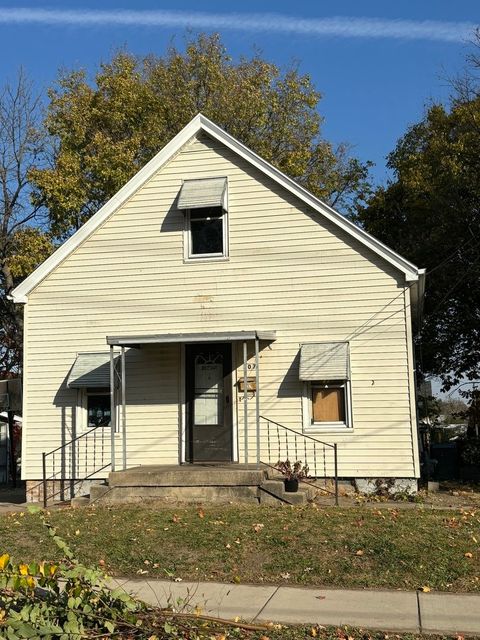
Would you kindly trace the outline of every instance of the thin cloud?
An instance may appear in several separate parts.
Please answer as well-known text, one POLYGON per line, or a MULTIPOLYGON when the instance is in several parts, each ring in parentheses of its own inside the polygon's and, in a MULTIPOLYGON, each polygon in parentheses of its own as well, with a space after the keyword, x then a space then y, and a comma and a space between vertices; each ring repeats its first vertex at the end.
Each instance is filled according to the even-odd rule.
POLYGON ((404 40, 424 40, 450 42, 464 42, 472 35, 477 25, 467 22, 443 22, 430 20, 418 21, 411 20, 351 17, 307 18, 300 18, 272 13, 219 13, 149 10, 65 10, 34 8, 0 8, 0 24, 33 24, 54 26, 101 27, 119 26, 160 28, 183 27, 301 35, 313 37, 332 36, 347 38, 382 38, 404 40))

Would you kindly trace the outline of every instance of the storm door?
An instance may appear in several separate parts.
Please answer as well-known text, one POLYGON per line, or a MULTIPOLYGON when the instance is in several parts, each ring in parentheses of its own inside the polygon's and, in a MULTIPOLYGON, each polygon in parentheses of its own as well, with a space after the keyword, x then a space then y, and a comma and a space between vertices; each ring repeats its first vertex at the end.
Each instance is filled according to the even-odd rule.
POLYGON ((232 359, 231 344, 200 344, 198 345, 186 345, 185 354, 187 419, 187 442, 186 453, 188 462, 223 462, 232 460, 232 416, 231 381, 232 359))

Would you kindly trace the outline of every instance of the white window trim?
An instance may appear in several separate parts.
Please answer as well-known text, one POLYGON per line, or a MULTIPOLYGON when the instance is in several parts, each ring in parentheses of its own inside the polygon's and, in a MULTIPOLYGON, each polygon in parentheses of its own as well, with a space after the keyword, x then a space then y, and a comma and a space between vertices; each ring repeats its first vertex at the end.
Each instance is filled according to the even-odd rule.
POLYGON ((353 430, 351 391, 351 385, 350 380, 345 380, 340 384, 329 384, 328 381, 309 381, 303 383, 302 402, 303 427, 304 433, 312 433, 333 432, 337 431, 342 433, 354 431, 353 430), (311 395, 312 391, 312 386, 322 386, 334 388, 344 388, 345 406, 345 421, 325 422, 313 422, 313 416, 311 395))
MULTIPOLYGON (((79 433, 89 432, 93 428, 88 426, 88 395, 101 395, 110 396, 110 391, 100 392, 92 388, 83 388, 78 390, 77 403, 77 422, 79 433)), ((116 422, 115 437, 120 436, 120 406, 117 401, 116 412, 116 422)), ((110 431, 110 425, 103 427, 103 428, 110 431)))
POLYGON ((229 248, 228 211, 223 208, 221 217, 222 222, 223 244, 223 252, 207 254, 191 254, 192 241, 191 236, 191 212, 196 212, 198 209, 190 209, 185 211, 184 242, 184 261, 187 262, 212 261, 223 261, 228 260, 229 254, 229 248))

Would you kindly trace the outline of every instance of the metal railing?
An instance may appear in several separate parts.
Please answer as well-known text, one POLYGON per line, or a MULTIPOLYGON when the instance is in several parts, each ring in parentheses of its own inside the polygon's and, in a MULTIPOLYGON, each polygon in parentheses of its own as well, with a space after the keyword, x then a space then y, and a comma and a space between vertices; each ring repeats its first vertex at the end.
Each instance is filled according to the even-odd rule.
POLYGON ((73 498, 75 494, 75 487, 85 481, 100 473, 111 466, 110 447, 110 428, 103 426, 97 426, 50 451, 42 453, 42 472, 43 504, 46 508, 48 500, 60 496, 60 500, 65 500, 65 496, 69 492, 69 499, 73 498), (51 492, 48 491, 48 481, 53 481, 53 487, 51 492), (60 488, 56 491, 55 486, 56 482, 60 482, 60 488))
POLYGON ((289 460, 293 463, 298 460, 309 467, 309 477, 306 482, 310 484, 312 480, 325 480, 325 487, 321 489, 327 493, 333 493, 336 505, 338 505, 338 455, 337 444, 328 443, 280 424, 264 416, 260 416, 261 424, 262 456, 262 462, 274 469, 279 461, 289 460), (334 492, 329 491, 326 487, 329 479, 334 481, 334 492))

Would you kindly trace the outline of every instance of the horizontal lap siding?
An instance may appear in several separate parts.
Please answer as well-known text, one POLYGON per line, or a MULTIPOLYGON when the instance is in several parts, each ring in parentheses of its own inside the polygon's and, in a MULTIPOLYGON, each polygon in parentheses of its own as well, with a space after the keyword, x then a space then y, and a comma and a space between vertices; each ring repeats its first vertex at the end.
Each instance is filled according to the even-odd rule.
MULTIPOLYGON (((72 433, 77 392, 64 389, 65 379, 78 351, 106 350, 105 336, 123 333, 152 333, 276 329, 278 341, 262 350, 260 362, 261 413, 291 428, 302 430, 302 387, 298 379, 298 353, 301 342, 350 340, 351 349, 353 432, 318 435, 320 439, 339 443, 341 476, 414 475, 405 317, 406 295, 398 272, 217 143, 203 138, 193 141, 144 186, 35 289, 29 298, 26 329, 25 477, 40 478, 40 453, 59 444, 59 430, 72 433), (183 264, 183 214, 173 207, 183 179, 228 176, 230 261, 183 264)), ((180 347, 175 345, 127 351, 127 413, 129 464, 177 463, 179 454, 180 347)), ((242 403, 235 404, 240 460, 244 453, 242 403)), ((254 402, 250 401, 249 449, 255 450, 254 402)), ((242 376, 241 346, 235 352, 236 377, 242 376)))

